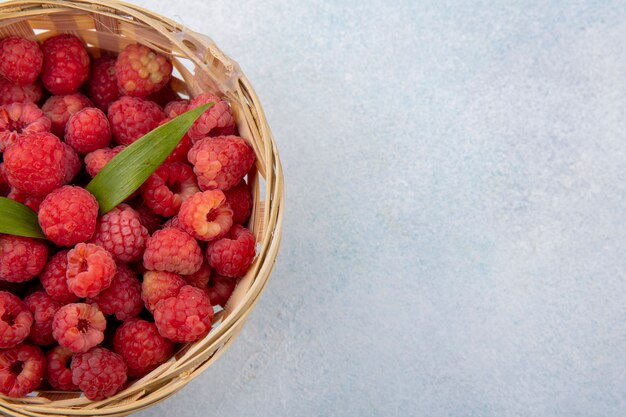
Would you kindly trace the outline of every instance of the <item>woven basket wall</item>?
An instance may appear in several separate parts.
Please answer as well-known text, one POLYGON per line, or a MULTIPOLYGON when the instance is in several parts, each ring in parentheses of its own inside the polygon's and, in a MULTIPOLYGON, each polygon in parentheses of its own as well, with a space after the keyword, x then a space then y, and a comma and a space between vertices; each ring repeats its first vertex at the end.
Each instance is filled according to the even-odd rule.
POLYGON ((205 91, 216 92, 230 102, 238 123, 239 133, 253 146, 257 159, 255 168, 248 176, 254 199, 253 213, 249 226, 257 238, 257 258, 247 275, 240 280, 234 293, 223 311, 217 314, 213 330, 202 340, 185 347, 170 360, 143 378, 133 383, 115 396, 102 401, 92 402, 77 393, 41 391, 34 396, 19 399, 0 396, 0 413, 12 416, 123 416, 148 407, 172 395, 221 356, 241 330, 247 317, 257 302, 270 276, 278 253, 282 231, 283 207, 284 202, 282 170, 274 141, 258 98, 237 64, 221 52, 209 38, 184 28, 176 22, 136 6, 116 1, 11 1, 0 3, 0 38, 15 35, 40 41, 59 33, 71 33, 83 38, 93 58, 97 58, 102 50, 118 52, 130 43, 141 43, 170 57, 174 66, 173 88, 184 96, 194 96, 205 91))

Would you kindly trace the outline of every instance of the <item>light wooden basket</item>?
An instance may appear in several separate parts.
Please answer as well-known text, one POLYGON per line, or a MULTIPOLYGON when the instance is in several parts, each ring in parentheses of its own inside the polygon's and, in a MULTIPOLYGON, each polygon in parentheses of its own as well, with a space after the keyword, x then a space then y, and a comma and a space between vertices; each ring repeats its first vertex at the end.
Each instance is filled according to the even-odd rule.
POLYGON ((71 33, 79 36, 86 42, 93 57, 98 57, 101 50, 118 52, 128 44, 138 42, 171 57, 174 67, 173 88, 183 95, 194 96, 204 91, 216 92, 229 101, 237 120, 240 135, 248 140, 257 155, 256 167, 248 176, 254 200, 253 214, 249 226, 257 238, 257 258, 246 276, 240 280, 225 309, 217 314, 213 330, 202 340, 186 346, 169 361, 116 395, 103 401, 92 402, 77 393, 42 391, 25 398, 12 398, 0 396, 0 413, 12 416, 123 416, 146 408, 174 394, 218 359, 232 343, 241 330, 247 317, 263 292, 274 266, 282 234, 284 195, 283 174, 277 150, 258 97, 236 63, 222 53, 210 39, 187 29, 178 23, 137 6, 116 1, 78 1, 50 0, 46 1, 8 1, 0 4, 0 38, 15 35, 40 41, 59 33, 71 33))

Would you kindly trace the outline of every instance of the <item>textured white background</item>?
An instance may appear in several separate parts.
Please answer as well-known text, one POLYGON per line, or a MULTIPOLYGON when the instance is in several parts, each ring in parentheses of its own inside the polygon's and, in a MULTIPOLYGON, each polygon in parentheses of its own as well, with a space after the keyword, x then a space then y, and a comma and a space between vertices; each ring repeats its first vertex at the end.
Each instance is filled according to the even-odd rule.
POLYGON ((143 412, 141 416, 430 416, 621 417, 626 415, 626 9, 623 1, 473 2, 347 0, 187 1, 143 0, 141 4, 211 36, 225 52, 238 60, 262 99, 279 146, 285 167, 287 198, 284 245, 274 276, 239 340, 219 362, 172 399, 143 412))

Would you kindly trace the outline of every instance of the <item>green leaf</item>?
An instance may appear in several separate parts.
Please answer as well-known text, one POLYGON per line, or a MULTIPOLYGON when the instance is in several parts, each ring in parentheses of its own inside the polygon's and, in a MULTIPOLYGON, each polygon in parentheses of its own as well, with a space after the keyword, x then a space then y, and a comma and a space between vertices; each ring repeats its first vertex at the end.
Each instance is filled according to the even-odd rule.
POLYGON ((187 131, 200 115, 215 103, 209 103, 186 112, 148 133, 127 147, 110 161, 92 180, 85 188, 95 196, 99 204, 101 214, 107 213, 132 195, 168 157, 178 144, 187 131))
POLYGON ((18 202, 4 197, 0 197, 0 233, 26 237, 46 239, 43 233, 38 222, 38 218, 36 213, 24 204, 18 202))

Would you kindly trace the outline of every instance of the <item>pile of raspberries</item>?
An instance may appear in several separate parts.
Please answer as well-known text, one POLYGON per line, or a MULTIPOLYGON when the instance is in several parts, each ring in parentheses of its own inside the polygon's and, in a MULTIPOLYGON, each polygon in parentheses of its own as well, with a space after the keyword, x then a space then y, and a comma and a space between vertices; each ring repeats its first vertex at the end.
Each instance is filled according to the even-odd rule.
POLYGON ((181 344, 197 341, 207 335, 213 326, 214 312, 224 307, 240 278, 246 274, 256 255, 256 239, 246 227, 254 201, 244 179, 255 163, 255 154, 247 142, 239 137, 230 105, 213 93, 203 93, 190 100, 182 99, 171 86, 172 64, 165 56, 139 44, 128 45, 116 56, 97 51, 92 58, 81 38, 65 33, 45 40, 42 44, 15 36, 0 40, 0 194, 34 209, 47 240, 0 234, 0 393, 19 398, 36 389, 80 390, 92 401, 116 395, 131 379, 145 376, 173 356, 181 344), (168 158, 131 198, 102 216, 96 198, 83 188, 115 155, 148 132, 188 110, 210 102, 216 104, 201 115, 168 158))

